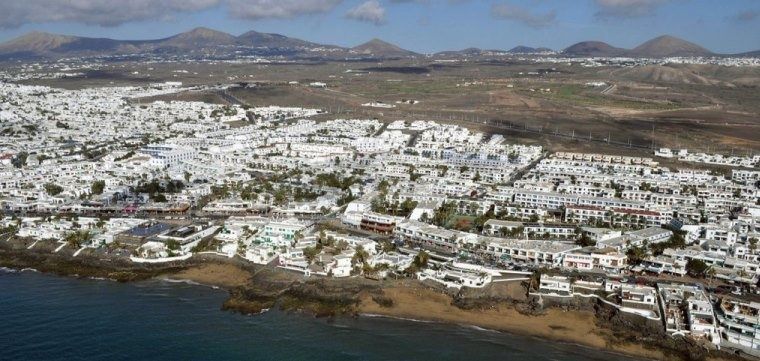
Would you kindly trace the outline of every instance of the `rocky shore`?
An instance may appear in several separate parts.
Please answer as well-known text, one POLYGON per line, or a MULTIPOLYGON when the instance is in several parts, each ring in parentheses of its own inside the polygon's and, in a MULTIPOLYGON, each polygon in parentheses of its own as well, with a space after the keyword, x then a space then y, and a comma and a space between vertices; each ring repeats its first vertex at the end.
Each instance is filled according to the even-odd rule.
POLYGON ((518 283, 496 284, 481 290, 450 291, 437 286, 407 279, 378 281, 360 278, 339 279, 325 278, 305 278, 301 275, 266 266, 255 266, 243 261, 212 256, 195 256, 188 260, 169 264, 151 265, 135 264, 122 257, 104 254, 81 254, 75 257, 66 252, 53 253, 44 247, 28 250, 19 243, 5 242, 0 245, 0 266, 19 269, 26 268, 66 276, 107 278, 122 282, 130 282, 156 278, 163 279, 186 280, 227 289, 230 296, 221 307, 226 310, 248 314, 257 314, 272 308, 311 314, 320 317, 375 315, 477 326, 494 330, 528 335, 609 350, 639 357, 662 360, 741 360, 740 356, 708 349, 688 339, 669 337, 659 328, 593 300, 557 305, 529 298, 523 285, 518 283))

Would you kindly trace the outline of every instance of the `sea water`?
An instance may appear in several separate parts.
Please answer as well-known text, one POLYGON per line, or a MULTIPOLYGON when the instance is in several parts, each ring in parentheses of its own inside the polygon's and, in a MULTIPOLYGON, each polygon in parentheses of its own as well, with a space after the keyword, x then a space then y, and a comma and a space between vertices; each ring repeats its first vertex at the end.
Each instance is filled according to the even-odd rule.
POLYGON ((634 360, 619 355, 575 345, 471 327, 377 317, 318 319, 303 315, 272 311, 253 316, 221 311, 220 307, 227 295, 225 291, 197 285, 154 281, 122 284, 107 280, 78 279, 42 274, 31 271, 13 271, 0 268, 0 360, 532 360, 634 360))

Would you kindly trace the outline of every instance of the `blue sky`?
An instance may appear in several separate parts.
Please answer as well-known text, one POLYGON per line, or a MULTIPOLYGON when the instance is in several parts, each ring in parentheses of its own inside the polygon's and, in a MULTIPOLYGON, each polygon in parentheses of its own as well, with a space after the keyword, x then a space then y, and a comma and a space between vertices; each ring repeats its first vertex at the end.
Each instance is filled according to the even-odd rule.
POLYGON ((148 39, 166 37, 201 25, 237 35, 249 30, 278 33, 311 41, 347 46, 356 45, 376 37, 419 52, 430 52, 471 47, 507 49, 517 45, 542 46, 560 49, 582 40, 602 40, 616 46, 631 47, 656 36, 670 34, 695 42, 717 52, 731 53, 760 49, 760 1, 754 0, 125 0, 3 0, 0 6, 0 42, 34 30, 85 36, 124 39, 148 39))

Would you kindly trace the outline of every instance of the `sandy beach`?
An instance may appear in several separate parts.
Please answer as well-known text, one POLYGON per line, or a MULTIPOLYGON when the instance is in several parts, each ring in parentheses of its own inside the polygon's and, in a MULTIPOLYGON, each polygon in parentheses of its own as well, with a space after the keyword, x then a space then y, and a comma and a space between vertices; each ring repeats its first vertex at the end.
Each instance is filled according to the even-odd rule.
POLYGON ((570 343, 574 343, 596 348, 603 348, 623 353, 653 359, 678 360, 667 356, 659 350, 649 349, 637 344, 610 342, 612 338, 609 330, 600 329, 596 326, 593 313, 589 311, 565 311, 558 309, 548 309, 544 315, 534 316, 521 314, 509 305, 499 305, 487 310, 463 310, 451 304, 451 297, 429 289, 413 287, 395 287, 384 289, 385 296, 393 300, 393 307, 383 307, 373 300, 371 295, 363 295, 358 309, 360 313, 412 319, 434 321, 476 326, 496 330, 528 335, 570 343))
POLYGON ((226 288, 233 288, 247 285, 251 279, 251 273, 235 265, 227 264, 210 263, 194 267, 172 274, 166 275, 165 278, 176 280, 189 280, 201 284, 218 286, 226 288))

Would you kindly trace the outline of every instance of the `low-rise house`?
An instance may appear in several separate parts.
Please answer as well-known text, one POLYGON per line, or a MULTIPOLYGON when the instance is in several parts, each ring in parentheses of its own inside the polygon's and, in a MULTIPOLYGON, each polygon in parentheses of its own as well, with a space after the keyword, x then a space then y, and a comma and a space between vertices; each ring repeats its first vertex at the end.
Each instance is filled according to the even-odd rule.
POLYGON ((297 234, 303 234, 313 227, 313 222, 301 220, 294 218, 289 218, 289 219, 269 221, 257 235, 256 240, 259 242, 267 243, 279 246, 289 246, 294 242, 297 234))
POLYGON ((666 273, 678 276, 682 276, 686 275, 686 261, 673 258, 666 255, 662 255, 660 256, 650 256, 645 259, 637 266, 632 269, 635 272, 639 272, 643 271, 651 273, 660 274, 666 273))
POLYGON ((712 304, 702 288, 697 286, 674 283, 658 283, 657 288, 666 331, 672 334, 689 335, 695 338, 704 338, 716 344, 720 344, 720 338, 714 315, 712 304))
POLYGON ((365 251, 371 256, 377 254, 378 250, 378 243, 375 241, 368 238, 362 237, 353 236, 346 234, 330 231, 324 231, 324 237, 334 242, 345 242, 350 248, 356 249, 360 247, 365 251))
POLYGON ((572 284, 571 280, 567 277, 561 276, 553 276, 541 275, 539 287, 539 293, 547 295, 570 296, 572 295, 572 284))
POLYGON ((194 224, 169 230, 156 236, 155 238, 165 243, 175 242, 181 246, 185 252, 194 246, 203 239, 210 236, 220 228, 217 226, 212 226, 208 224, 194 224))
POLYGON ((327 275, 338 278, 351 276, 352 266, 352 260, 354 253, 353 251, 346 251, 342 253, 334 256, 333 256, 331 261, 324 264, 324 268, 327 275))
POLYGON ((149 221, 138 225, 120 234, 116 235, 115 240, 123 244, 133 245, 138 246, 146 242, 150 238, 156 236, 169 230, 173 227, 170 224, 153 221, 149 221))
POLYGON ((368 262, 371 267, 377 268, 381 265, 385 265, 388 269, 396 271, 402 271, 408 268, 412 263, 415 257, 394 252, 388 253, 381 253, 374 256, 370 258, 368 262))
POLYGON ((415 221, 405 221, 397 225, 395 231, 396 235, 410 245, 416 246, 430 250, 447 254, 455 254, 459 252, 460 246, 466 242, 471 242, 477 239, 477 235, 438 227, 415 221))
POLYGON ((522 222, 511 221, 507 221, 495 219, 488 219, 484 224, 484 233, 494 236, 503 236, 507 235, 512 234, 520 230, 523 226, 522 222))
POLYGON ((419 280, 431 280, 446 285, 447 287, 458 288, 465 287, 476 288, 480 288, 484 287, 490 283, 492 279, 491 275, 487 273, 481 273, 458 269, 443 269, 439 270, 425 269, 417 274, 419 280))
POLYGON ((382 234, 392 234, 396 225, 400 221, 400 217, 391 216, 373 212, 364 212, 360 222, 360 229, 382 234))
POLYGON ((657 293, 654 287, 644 285, 632 284, 622 284, 620 288, 620 293, 622 305, 629 308, 655 311, 658 309, 657 298, 657 293))
POLYGON ((531 238, 538 238, 542 237, 547 238, 572 238, 576 236, 577 227, 575 225, 544 223, 525 223, 523 227, 523 234, 531 238))
POLYGON ((522 240, 516 240, 502 239, 487 237, 482 237, 482 242, 486 243, 486 252, 503 262, 520 263, 537 266, 558 267, 562 264, 562 260, 565 255, 582 247, 569 243, 550 241, 522 240))
POLYGON ((269 245, 253 245, 246 248, 245 257, 248 260, 256 264, 269 264, 278 259, 279 254, 275 248, 269 245))
POLYGON ((720 329, 720 334, 725 342, 754 350, 760 350, 760 303, 751 301, 746 301, 727 296, 723 296, 719 300, 715 308, 716 319, 720 329))
POLYGON ((562 267, 582 271, 590 271, 595 270, 610 273, 620 273, 628 267, 627 256, 612 249, 606 249, 602 250, 592 250, 588 251, 580 250, 565 254, 562 261, 562 267))
POLYGON ((608 240, 622 235, 622 231, 608 228, 582 227, 581 228, 581 234, 587 236, 592 240, 598 242, 608 240))

